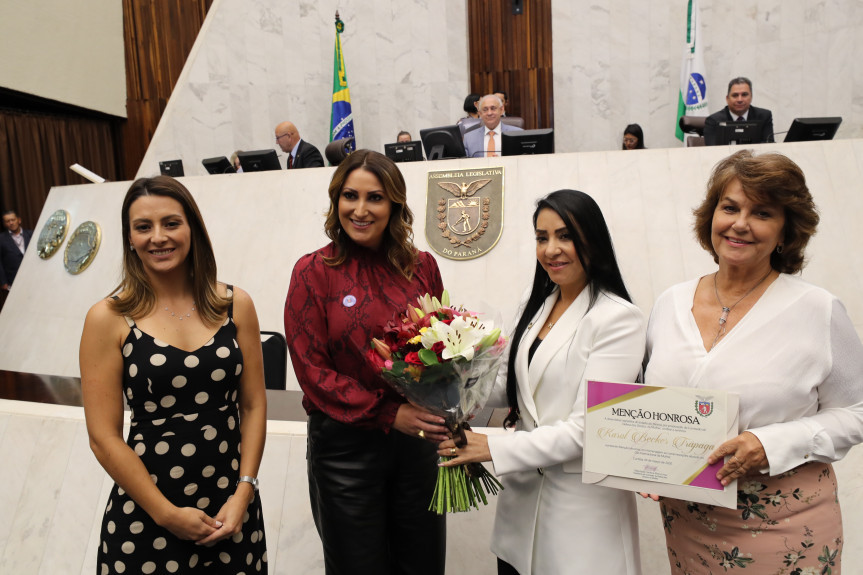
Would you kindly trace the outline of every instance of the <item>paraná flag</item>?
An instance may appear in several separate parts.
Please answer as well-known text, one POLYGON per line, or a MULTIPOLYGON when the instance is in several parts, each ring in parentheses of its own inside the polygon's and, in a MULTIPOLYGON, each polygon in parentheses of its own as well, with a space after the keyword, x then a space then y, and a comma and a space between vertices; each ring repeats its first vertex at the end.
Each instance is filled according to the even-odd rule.
POLYGON ((706 71, 704 66, 703 49, 700 34, 700 15, 698 9, 697 0, 688 0, 688 12, 686 40, 680 74, 680 85, 676 126, 676 137, 680 140, 684 140, 684 135, 679 126, 680 116, 708 116, 708 110, 706 76, 706 71))

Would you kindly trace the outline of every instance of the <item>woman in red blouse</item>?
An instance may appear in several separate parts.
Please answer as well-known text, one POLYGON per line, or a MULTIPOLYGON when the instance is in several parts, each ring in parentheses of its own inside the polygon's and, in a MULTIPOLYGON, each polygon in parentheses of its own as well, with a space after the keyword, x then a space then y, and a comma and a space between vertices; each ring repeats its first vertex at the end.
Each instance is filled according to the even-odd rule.
POLYGON ((304 394, 303 404, 309 416, 307 457, 310 500, 315 523, 322 540, 327 573, 376 574, 386 573, 443 574, 445 562, 445 519, 427 510, 436 479, 436 445, 447 438, 443 419, 407 403, 382 378, 366 357, 371 338, 378 336, 395 310, 404 309, 426 292, 439 297, 444 289, 435 258, 412 245, 412 213, 406 203, 406 184, 396 165, 382 154, 369 150, 355 151, 336 169, 329 187, 330 206, 324 228, 332 243, 299 259, 294 268, 285 308, 285 327, 294 370, 304 394))

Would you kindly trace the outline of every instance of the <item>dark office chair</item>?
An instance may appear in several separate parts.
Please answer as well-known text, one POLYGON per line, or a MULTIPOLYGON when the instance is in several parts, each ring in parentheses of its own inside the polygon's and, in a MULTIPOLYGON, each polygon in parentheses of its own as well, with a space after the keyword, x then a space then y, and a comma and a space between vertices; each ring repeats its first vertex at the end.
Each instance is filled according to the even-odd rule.
POLYGON ((287 344, 285 337, 280 332, 262 331, 261 336, 263 357, 265 384, 267 389, 286 390, 286 378, 287 344))
POLYGON ((704 146, 704 129, 706 117, 700 116, 684 116, 679 117, 679 127, 684 133, 685 147, 693 147, 704 146))
POLYGON ((325 149, 325 155, 329 163, 333 166, 338 166, 350 153, 354 151, 355 139, 353 136, 348 138, 344 138, 330 142, 325 149))
POLYGON ((685 115, 680 117, 679 124, 680 129, 685 133, 694 133, 703 136, 706 117, 702 116, 687 116, 685 115))
POLYGON ((501 116, 501 122, 508 125, 524 129, 525 122, 522 117, 514 116, 501 116))

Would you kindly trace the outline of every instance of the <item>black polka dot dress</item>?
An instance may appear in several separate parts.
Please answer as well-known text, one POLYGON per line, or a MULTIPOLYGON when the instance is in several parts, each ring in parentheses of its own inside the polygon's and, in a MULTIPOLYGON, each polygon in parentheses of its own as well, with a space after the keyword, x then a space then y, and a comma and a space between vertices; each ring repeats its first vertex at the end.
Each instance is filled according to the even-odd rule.
MULTIPOLYGON (((196 507, 213 517, 234 491, 239 476, 240 432, 237 399, 243 361, 230 308, 228 317, 212 339, 195 351, 189 352, 171 346, 141 331, 131 319, 127 319, 131 329, 122 349, 124 360, 124 392, 131 410, 131 425, 127 443, 140 457, 160 491, 177 507, 196 507)), ((116 484, 109 497, 101 530, 97 568, 98 575, 185 573, 254 574, 268 572, 263 516, 258 493, 248 507, 241 532, 210 547, 198 546, 192 541, 182 541, 156 523, 116 484)))

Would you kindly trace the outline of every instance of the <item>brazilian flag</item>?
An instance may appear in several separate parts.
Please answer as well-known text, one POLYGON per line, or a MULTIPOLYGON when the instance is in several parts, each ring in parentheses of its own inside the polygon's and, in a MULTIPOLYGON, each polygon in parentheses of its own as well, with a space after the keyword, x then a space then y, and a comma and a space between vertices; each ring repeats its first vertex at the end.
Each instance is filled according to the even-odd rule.
POLYGON ((344 29, 344 22, 340 20, 338 12, 336 12, 335 23, 336 32, 335 43, 332 106, 330 126, 330 141, 355 136, 351 108, 351 103, 340 36, 344 29))

